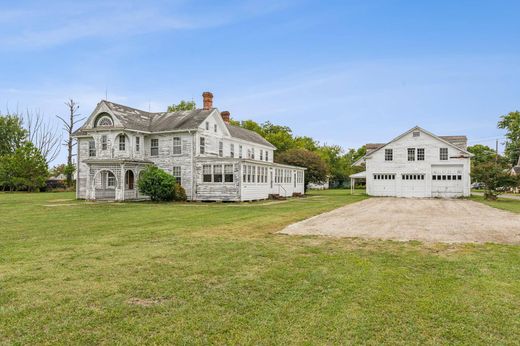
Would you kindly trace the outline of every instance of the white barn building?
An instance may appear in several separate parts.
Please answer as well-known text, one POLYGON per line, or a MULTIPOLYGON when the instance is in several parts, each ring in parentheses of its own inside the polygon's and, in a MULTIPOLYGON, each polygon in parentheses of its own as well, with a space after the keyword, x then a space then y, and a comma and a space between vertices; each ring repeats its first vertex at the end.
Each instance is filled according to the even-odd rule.
POLYGON ((96 200, 100 199, 131 200, 149 198, 138 193, 137 184, 140 172, 148 165, 155 165, 174 176, 184 188, 189 200, 228 201, 245 201, 266 199, 271 195, 287 197, 304 193, 304 168, 273 163, 274 146, 256 133, 230 124, 230 112, 221 112, 213 106, 213 95, 207 91, 203 95, 204 108, 190 111, 152 113, 102 100, 84 124, 74 135, 77 140, 77 171, 76 194, 79 199, 96 200))
POLYGON ((366 171, 356 176, 365 176, 367 194, 373 196, 422 197, 437 197, 450 198, 470 195, 470 159, 473 155, 467 151, 467 138, 463 136, 437 136, 419 127, 414 127, 386 144, 367 144, 367 154, 354 164, 358 165, 365 164, 366 171))

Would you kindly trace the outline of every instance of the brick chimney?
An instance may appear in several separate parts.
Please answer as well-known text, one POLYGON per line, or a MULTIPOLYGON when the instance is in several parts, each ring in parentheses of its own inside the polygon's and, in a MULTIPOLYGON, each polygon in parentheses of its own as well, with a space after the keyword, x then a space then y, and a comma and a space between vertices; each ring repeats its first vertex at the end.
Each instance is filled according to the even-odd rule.
POLYGON ((205 110, 209 110, 213 108, 213 94, 210 92, 203 92, 202 97, 203 95, 203 109, 205 110))
POLYGON ((230 122, 230 112, 228 111, 223 111, 222 113, 221 111, 221 116, 223 120, 226 124, 229 124, 230 122))

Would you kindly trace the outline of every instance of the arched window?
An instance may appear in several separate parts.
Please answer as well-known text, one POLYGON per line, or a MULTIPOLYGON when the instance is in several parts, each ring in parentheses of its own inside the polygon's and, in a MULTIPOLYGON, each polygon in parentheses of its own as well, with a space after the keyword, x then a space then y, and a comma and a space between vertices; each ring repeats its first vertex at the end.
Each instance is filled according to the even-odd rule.
POLYGON ((98 116, 98 117, 95 124, 95 127, 108 127, 113 126, 113 122, 111 117, 107 113, 103 113, 98 116))
POLYGON ((125 188, 131 190, 135 189, 134 188, 134 174, 132 170, 127 170, 125 174, 125 188))

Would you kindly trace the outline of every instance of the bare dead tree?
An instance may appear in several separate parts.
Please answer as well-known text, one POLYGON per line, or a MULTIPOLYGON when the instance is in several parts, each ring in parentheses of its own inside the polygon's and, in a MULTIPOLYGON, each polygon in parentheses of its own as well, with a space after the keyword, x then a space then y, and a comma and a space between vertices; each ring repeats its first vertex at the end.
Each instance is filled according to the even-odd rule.
POLYGON ((48 164, 57 158, 60 151, 60 144, 62 137, 58 130, 58 126, 54 124, 44 117, 42 113, 39 110, 35 111, 31 111, 27 108, 25 115, 21 116, 25 125, 27 132, 27 139, 34 144, 34 145, 42 154, 48 164))
POLYGON ((76 144, 73 140, 72 134, 77 123, 85 119, 85 118, 78 119, 79 114, 77 113, 79 106, 73 99, 69 99, 65 104, 68 108, 68 119, 66 120, 58 115, 56 116, 63 122, 63 130, 67 133, 67 137, 62 144, 67 147, 68 154, 67 157, 67 170, 66 168, 67 182, 68 186, 70 187, 72 183, 73 165, 72 159, 74 155, 73 153, 73 149, 76 144))

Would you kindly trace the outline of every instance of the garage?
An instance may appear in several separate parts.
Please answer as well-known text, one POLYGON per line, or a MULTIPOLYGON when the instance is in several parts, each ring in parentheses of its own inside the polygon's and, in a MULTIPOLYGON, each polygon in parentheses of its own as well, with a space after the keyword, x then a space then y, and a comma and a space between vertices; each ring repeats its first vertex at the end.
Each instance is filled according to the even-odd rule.
POLYGON ((429 197, 429 194, 427 193, 426 174, 422 173, 412 173, 408 174, 401 174, 401 179, 400 194, 397 196, 404 197, 429 197))
POLYGON ((432 165, 431 176, 431 185, 432 197, 450 198, 463 196, 464 189, 463 174, 463 165, 432 165))

